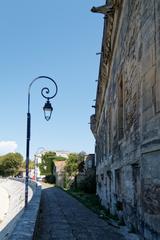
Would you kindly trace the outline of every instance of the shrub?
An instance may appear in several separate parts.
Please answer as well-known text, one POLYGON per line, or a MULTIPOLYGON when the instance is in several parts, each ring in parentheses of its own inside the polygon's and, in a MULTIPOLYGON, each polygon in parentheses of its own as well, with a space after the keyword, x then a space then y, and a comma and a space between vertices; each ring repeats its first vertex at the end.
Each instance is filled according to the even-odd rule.
POLYGON ((82 183, 79 184, 79 188, 85 192, 88 193, 95 193, 96 191, 96 179, 95 174, 91 174, 87 176, 86 176, 84 180, 80 182, 82 183))
POLYGON ((47 175, 45 178, 45 182, 47 183, 54 184, 56 181, 56 179, 54 175, 47 175))

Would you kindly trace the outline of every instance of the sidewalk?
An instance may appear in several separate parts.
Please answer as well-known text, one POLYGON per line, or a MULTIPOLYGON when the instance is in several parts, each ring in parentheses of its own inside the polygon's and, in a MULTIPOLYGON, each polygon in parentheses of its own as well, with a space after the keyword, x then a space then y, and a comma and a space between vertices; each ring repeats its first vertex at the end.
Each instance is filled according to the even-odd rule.
POLYGON ((43 189, 42 194, 42 198, 40 210, 39 223, 37 229, 37 233, 36 240, 125 240, 124 236, 119 233, 117 229, 113 227, 108 225, 105 221, 101 219, 94 213, 79 202, 75 199, 60 189, 55 187, 49 187, 43 189))

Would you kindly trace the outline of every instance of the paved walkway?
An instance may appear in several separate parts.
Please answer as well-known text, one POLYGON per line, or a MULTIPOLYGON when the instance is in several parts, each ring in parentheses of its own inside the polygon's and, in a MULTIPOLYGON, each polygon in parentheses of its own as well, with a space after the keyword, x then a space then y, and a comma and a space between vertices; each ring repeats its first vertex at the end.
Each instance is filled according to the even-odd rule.
POLYGON ((95 214, 75 199, 63 191, 58 188, 54 187, 47 188, 43 189, 39 220, 38 231, 36 238, 36 240, 124 240, 124 236, 117 232, 116 228, 108 225, 105 221, 101 219, 95 214))

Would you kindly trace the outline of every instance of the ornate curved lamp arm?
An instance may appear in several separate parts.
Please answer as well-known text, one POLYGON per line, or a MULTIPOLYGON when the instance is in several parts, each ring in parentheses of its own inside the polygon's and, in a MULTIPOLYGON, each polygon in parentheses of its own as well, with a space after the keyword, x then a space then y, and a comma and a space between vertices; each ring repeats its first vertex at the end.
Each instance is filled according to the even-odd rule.
POLYGON ((55 81, 51 78, 47 76, 40 76, 34 79, 33 80, 30 84, 28 90, 28 114, 30 111, 30 94, 31 88, 34 82, 38 80, 39 79, 44 79, 44 78, 49 80, 54 84, 55 88, 55 93, 51 96, 47 96, 50 92, 49 88, 47 87, 42 88, 41 93, 42 96, 48 100, 53 98, 57 95, 58 89, 58 87, 55 81))

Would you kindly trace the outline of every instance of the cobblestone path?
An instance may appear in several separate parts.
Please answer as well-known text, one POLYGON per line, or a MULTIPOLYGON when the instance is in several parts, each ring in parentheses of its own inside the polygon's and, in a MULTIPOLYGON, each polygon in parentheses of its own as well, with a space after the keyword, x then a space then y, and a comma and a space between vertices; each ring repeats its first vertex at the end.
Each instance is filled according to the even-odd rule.
POLYGON ((113 227, 108 225, 105 221, 101 219, 95 214, 75 199, 60 189, 55 187, 50 187, 43 189, 42 194, 41 206, 40 208, 39 223, 37 229, 37 233, 36 240, 124 240, 124 236, 117 232, 117 230, 113 227))

